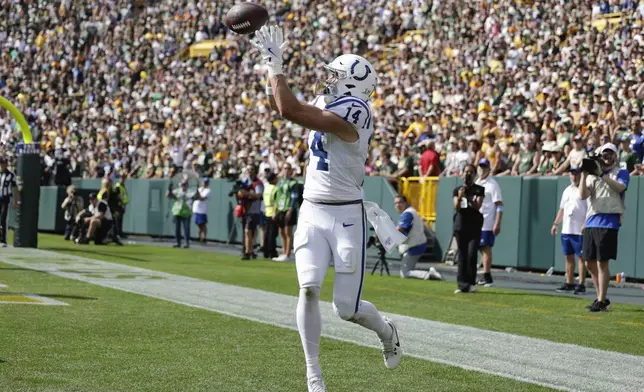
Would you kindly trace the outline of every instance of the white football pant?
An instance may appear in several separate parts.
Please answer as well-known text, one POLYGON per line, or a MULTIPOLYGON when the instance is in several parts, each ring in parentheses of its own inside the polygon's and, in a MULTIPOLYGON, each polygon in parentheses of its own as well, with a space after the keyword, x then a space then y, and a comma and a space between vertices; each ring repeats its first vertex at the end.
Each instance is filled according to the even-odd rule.
POLYGON ((294 235, 294 246, 297 272, 300 288, 321 287, 329 266, 332 262, 335 267, 335 280, 333 298, 334 309, 341 318, 347 320, 351 319, 358 310, 365 271, 366 255, 367 224, 362 204, 343 205, 339 206, 314 204, 305 200, 302 205, 299 214, 297 229, 294 235))

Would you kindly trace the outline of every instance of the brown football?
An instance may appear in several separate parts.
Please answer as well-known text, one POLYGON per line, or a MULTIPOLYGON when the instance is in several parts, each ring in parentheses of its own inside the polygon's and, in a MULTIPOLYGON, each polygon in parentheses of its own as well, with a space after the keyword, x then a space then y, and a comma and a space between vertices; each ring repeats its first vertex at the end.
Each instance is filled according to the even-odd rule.
POLYGON ((259 29, 268 21, 269 17, 268 11, 265 8, 258 4, 247 2, 234 5, 227 13, 224 19, 225 25, 231 30, 236 33, 245 35, 253 33, 259 29))

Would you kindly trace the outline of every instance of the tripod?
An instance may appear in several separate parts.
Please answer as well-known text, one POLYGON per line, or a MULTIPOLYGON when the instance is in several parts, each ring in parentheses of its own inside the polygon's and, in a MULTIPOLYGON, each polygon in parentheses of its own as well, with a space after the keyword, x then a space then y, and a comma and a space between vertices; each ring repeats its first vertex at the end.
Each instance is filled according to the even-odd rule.
POLYGON ((386 259, 386 250, 382 245, 378 245, 379 255, 379 259, 376 264, 375 264, 371 273, 371 275, 373 275, 378 267, 379 265, 380 267, 380 274, 382 277, 383 273, 383 269, 384 271, 386 268, 387 275, 390 276, 390 273, 386 259))

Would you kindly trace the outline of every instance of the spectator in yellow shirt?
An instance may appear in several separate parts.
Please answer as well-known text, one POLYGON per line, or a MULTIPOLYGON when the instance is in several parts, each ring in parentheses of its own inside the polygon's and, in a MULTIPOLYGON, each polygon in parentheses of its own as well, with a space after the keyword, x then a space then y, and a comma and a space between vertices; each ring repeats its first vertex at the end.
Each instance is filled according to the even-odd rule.
POLYGON ((407 138, 412 132, 415 136, 417 138, 424 133, 427 129, 427 125, 423 122, 419 112, 415 112, 414 121, 412 122, 404 133, 404 137, 407 138))
POLYGON ((488 132, 485 136, 485 140, 482 145, 481 150, 484 155, 490 162, 490 168, 494 173, 498 168, 500 161, 499 157, 500 157, 501 152, 496 143, 496 134, 493 132, 488 132))

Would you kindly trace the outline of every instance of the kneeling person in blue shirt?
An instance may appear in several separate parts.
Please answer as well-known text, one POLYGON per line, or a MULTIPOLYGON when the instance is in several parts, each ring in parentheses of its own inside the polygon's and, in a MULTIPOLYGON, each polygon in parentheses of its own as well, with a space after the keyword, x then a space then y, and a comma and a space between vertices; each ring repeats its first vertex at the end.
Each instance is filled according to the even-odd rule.
POLYGON ((421 270, 414 270, 414 268, 420 258, 425 252, 427 248, 427 238, 424 232, 424 224, 417 212, 408 202, 404 196, 400 195, 395 198, 395 207, 397 211, 401 213, 399 224, 397 226, 397 230, 407 236, 407 240, 400 244, 398 250, 403 256, 401 268, 400 272, 401 278, 407 278, 442 280, 441 276, 433 266, 429 271, 421 270))

